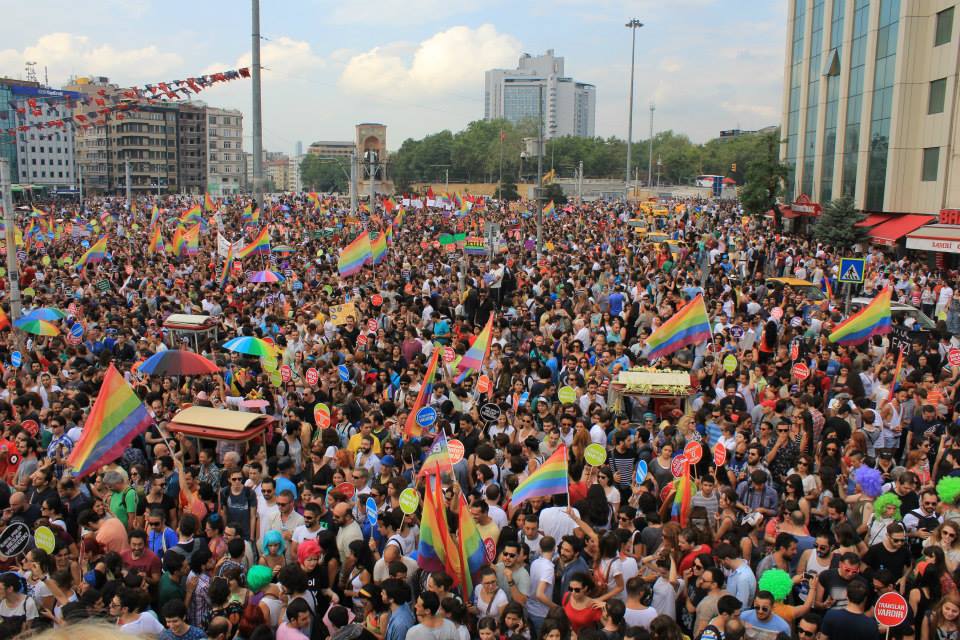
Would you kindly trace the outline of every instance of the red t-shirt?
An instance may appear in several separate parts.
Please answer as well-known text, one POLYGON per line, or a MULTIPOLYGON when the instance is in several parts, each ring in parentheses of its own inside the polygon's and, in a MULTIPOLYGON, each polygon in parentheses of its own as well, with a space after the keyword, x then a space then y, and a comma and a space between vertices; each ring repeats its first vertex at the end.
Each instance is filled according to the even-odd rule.
POLYGON ((134 569, 145 575, 159 574, 162 569, 162 564, 160 559, 154 552, 149 549, 145 549, 142 556, 138 559, 134 559, 129 548, 120 554, 125 566, 129 568, 134 569))
POLYGON ((562 598, 563 608, 572 630, 579 631, 586 626, 594 624, 600 621, 602 613, 601 609, 595 608, 591 605, 584 609, 575 609, 570 602, 570 593, 565 593, 562 598))

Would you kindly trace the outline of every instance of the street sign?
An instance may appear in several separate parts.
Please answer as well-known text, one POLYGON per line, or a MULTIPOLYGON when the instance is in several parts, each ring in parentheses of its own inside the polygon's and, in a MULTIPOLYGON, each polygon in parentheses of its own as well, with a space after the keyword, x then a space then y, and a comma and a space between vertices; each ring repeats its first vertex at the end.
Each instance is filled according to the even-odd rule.
POLYGON ((892 591, 884 594, 879 597, 875 605, 874 616, 876 622, 890 628, 898 626, 906 620, 908 612, 908 607, 905 598, 896 591, 892 591))
POLYGON ((864 280, 865 268, 865 259, 861 258, 841 258, 840 263, 838 282, 852 284, 862 284, 864 280))
POLYGON ((342 381, 346 382, 350 380, 350 372, 349 368, 345 365, 338 365, 338 374, 342 381))
POLYGON ((635 483, 640 484, 644 481, 648 473, 648 466, 646 461, 642 459, 638 461, 635 474, 635 483))

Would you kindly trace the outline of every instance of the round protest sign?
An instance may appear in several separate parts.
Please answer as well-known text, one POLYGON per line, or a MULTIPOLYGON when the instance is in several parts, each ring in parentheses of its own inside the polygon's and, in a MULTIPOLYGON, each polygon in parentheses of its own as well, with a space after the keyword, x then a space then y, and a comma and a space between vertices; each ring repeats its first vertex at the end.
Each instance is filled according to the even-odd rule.
POLYGON ((464 458, 465 448, 462 442, 457 439, 450 439, 447 444, 449 456, 451 464, 456 464, 464 458))
POLYGON ((306 377, 306 382, 310 385, 316 385, 319 380, 319 373, 317 369, 312 367, 307 370, 305 377, 306 377))
POLYGON ((373 294, 371 298, 371 302, 373 306, 378 307, 383 304, 383 297, 379 294, 373 294))
POLYGON ((338 374, 341 380, 345 382, 350 380, 350 372, 349 368, 345 365, 342 364, 338 366, 338 374))
POLYGON ((492 564, 496 559, 496 544, 492 538, 487 538, 483 540, 485 557, 488 562, 492 564))
POLYGON ((733 373, 737 369, 738 363, 737 358, 733 354, 729 354, 722 360, 722 366, 724 370, 728 373, 733 373))
POLYGON ((497 421, 501 414, 501 408, 496 404, 490 403, 482 405, 479 411, 481 418, 487 422, 493 422, 497 421))
POLYGON ((810 371, 806 364, 801 362, 794 365, 791 370, 791 374, 795 377, 800 381, 805 380, 809 375, 810 371))
POLYGON ((372 528, 376 526, 378 515, 377 505, 375 499, 372 497, 368 497, 365 504, 366 516, 372 528))
POLYGON ((357 336, 356 343, 357 347, 362 347, 367 344, 368 339, 366 334, 362 333, 357 336))
POLYGON ((344 495, 348 500, 352 499, 355 493, 355 487, 351 483, 347 482, 343 482, 336 486, 334 490, 344 495))
POLYGON ((723 443, 718 443, 714 448, 714 464, 718 467, 723 466, 726 460, 727 454, 726 448, 723 443))
POLYGON ((416 423, 421 427, 425 428, 429 427, 435 423, 437 419, 437 412, 433 407, 424 407, 417 412, 416 417, 416 423))
POLYGON ((314 416, 317 427, 323 429, 329 427, 331 422, 331 415, 329 407, 324 403, 317 403, 314 408, 314 416))
POLYGON ((605 449, 602 445, 595 443, 586 446, 584 453, 584 458, 588 464, 595 467, 599 467, 606 461, 607 453, 605 449))
POLYGON ((576 390, 569 386, 563 386, 558 391, 558 398, 561 403, 565 405, 573 404, 576 400, 576 390))
POLYGON ((21 427, 29 433, 30 435, 35 437, 39 432, 40 427, 38 423, 32 419, 28 419, 21 422, 21 427))
POLYGON ((691 464, 695 464, 699 462, 702 457, 703 450, 699 441, 691 441, 684 447, 684 454, 691 464))
POLYGON ((449 363, 453 362, 456 357, 456 351, 451 347, 445 347, 443 353, 443 359, 445 363, 449 363))
POLYGON ((956 348, 953 348, 948 351, 948 361, 950 365, 955 366, 960 366, 960 349, 956 348))
POLYGON ((790 357, 792 361, 796 361, 799 357, 800 353, 799 341, 794 340, 791 344, 790 351, 790 357))
POLYGON ((407 488, 400 493, 399 500, 400 508, 402 512, 409 515, 415 513, 419 505, 419 494, 412 488, 407 488))
POLYGON ((874 611, 874 615, 876 622, 887 627, 896 627, 906 620, 908 612, 908 606, 904 597, 896 591, 892 591, 884 594, 879 597, 876 603, 874 611))
POLYGON ((40 549, 48 553, 53 553, 55 546, 55 538, 54 534, 50 528, 45 526, 39 526, 34 533, 34 537, 35 545, 40 549))
POLYGON ((673 458, 671 464, 671 471, 673 476, 678 478, 682 476, 684 471, 685 466, 687 462, 687 459, 684 453, 673 458))
POLYGON ((286 383, 291 381, 292 377, 292 368, 288 365, 285 364, 280 367, 280 373, 282 381, 286 383))
POLYGON ((378 322, 372 318, 367 321, 367 330, 372 333, 376 333, 378 329, 378 322))
POLYGON ((771 310, 770 315, 773 318, 778 321, 783 318, 784 312, 781 307, 776 307, 771 310))
POLYGON ((5 528, 0 534, 0 556, 9 558, 19 555, 25 551, 32 537, 30 527, 22 522, 14 522, 5 528))
POLYGON ((19 368, 22 364, 22 354, 18 351, 12 352, 10 357, 11 359, 11 365, 15 368, 19 368))
POLYGON ((645 479, 648 473, 648 466, 646 461, 641 459, 637 464, 635 474, 635 480, 636 484, 641 484, 645 479))

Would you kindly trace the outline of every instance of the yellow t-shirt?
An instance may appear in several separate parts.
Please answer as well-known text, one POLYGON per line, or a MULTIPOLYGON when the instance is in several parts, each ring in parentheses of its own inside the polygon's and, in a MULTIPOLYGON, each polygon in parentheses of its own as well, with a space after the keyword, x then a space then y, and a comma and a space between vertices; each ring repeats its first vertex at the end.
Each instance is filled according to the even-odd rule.
MULTIPOLYGON (((352 436, 348 442, 347 449, 351 454, 355 455, 361 446, 363 435, 362 433, 357 433, 352 436)), ((380 443, 377 437, 372 434, 369 436, 372 438, 373 442, 372 452, 379 455, 381 451, 380 443)))

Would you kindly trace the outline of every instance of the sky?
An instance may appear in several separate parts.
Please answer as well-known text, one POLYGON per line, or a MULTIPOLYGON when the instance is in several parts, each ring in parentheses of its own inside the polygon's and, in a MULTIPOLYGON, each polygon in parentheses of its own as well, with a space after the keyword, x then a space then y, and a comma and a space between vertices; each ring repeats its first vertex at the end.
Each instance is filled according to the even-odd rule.
MULTIPOLYGON (((483 116, 484 71, 490 68, 515 68, 521 53, 540 54, 551 48, 565 59, 565 74, 597 86, 596 135, 627 137, 631 39, 626 20, 636 18, 645 24, 636 34, 634 140, 648 137, 650 101, 656 104, 654 129, 686 133, 694 142, 705 142, 727 128, 755 129, 780 123, 787 3, 783 0, 392 0, 261 0, 264 148, 293 154, 298 140, 306 147, 315 140, 352 140, 357 122, 379 122, 387 125, 387 147, 395 151, 407 137, 417 138, 445 129, 457 131, 483 116)), ((42 0, 9 2, 0 25, 0 76, 24 78, 26 61, 35 61, 42 82, 45 66, 50 86, 61 87, 71 76, 102 75, 123 86, 141 85, 247 66, 250 62, 250 3, 246 0, 42 0)), ((211 105, 243 110, 245 147, 250 150, 251 85, 247 79, 212 87, 196 97, 211 105)))

